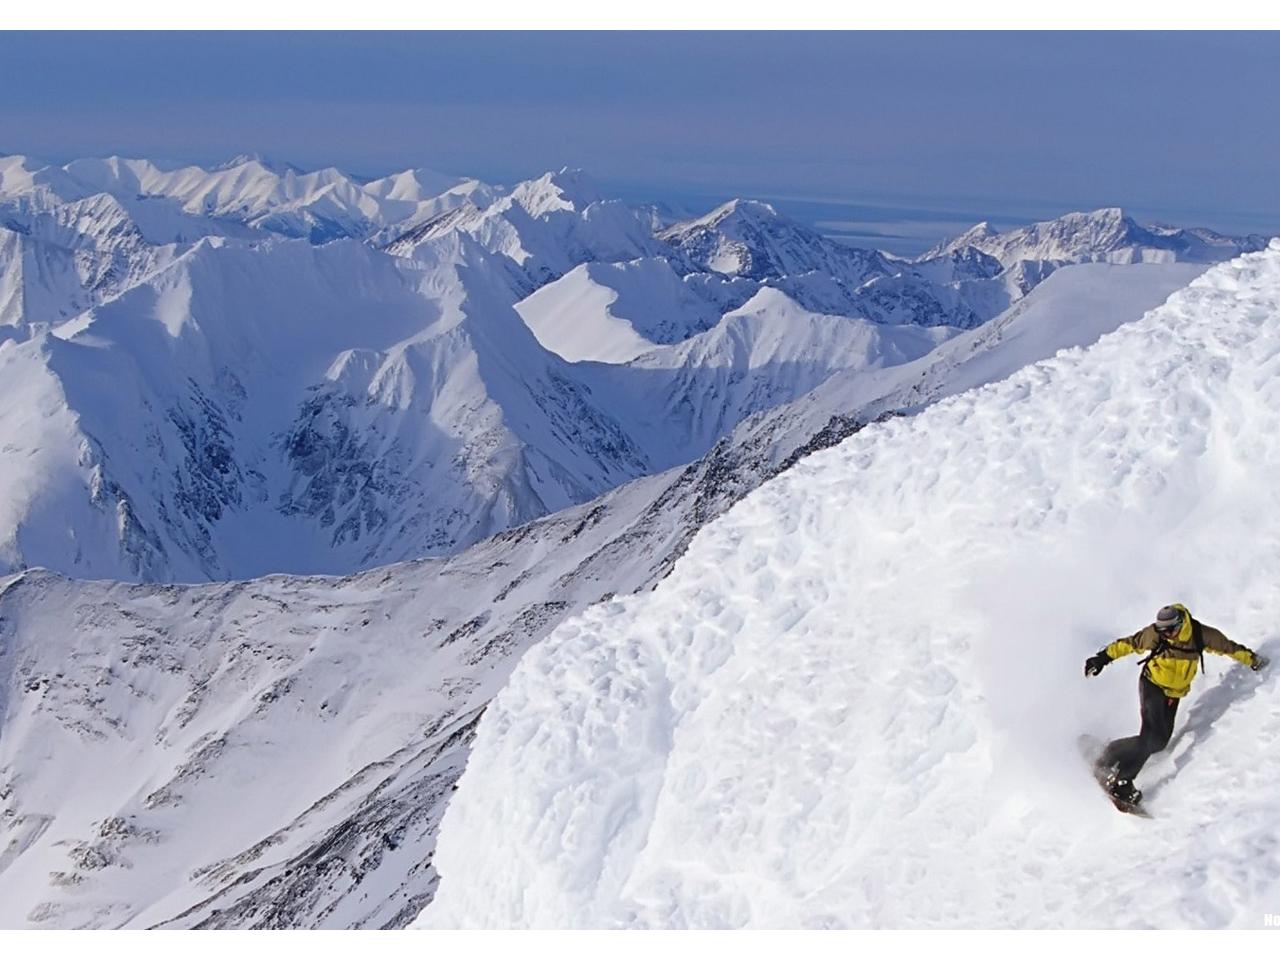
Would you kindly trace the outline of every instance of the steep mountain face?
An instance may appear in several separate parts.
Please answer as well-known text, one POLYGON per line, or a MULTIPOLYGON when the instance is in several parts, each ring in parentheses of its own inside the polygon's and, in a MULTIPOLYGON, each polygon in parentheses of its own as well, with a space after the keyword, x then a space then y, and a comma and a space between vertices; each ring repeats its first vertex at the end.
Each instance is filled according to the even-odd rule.
POLYGON ((597 499, 505 532, 453 556, 397 565, 342 578, 270 577, 244 583, 171 586, 75 582, 41 570, 7 578, 0 593, 0 926, 393 927, 406 925, 431 899, 439 882, 434 860, 438 825, 463 769, 478 718, 522 656, 558 624, 592 604, 647 590, 666 577, 699 529, 765 481, 885 416, 905 415, 965 388, 992 381, 1139 316, 1204 269, 1195 265, 1087 266, 1065 268, 990 327, 957 335, 914 362, 857 373, 838 373, 799 400, 747 419, 696 462, 626 484, 597 499))
POLYGON ((913 261, 904 261, 915 275, 938 284, 949 284, 992 279, 1005 271, 1005 267, 999 260, 970 244, 961 244, 956 240, 957 246, 944 250, 935 250, 913 261))
POLYGON ((173 260, 181 248, 177 245, 152 245, 121 205, 108 194, 97 194, 37 211, 27 208, 0 209, 0 311, 0 325, 21 326, 59 321, 77 314, 128 289, 173 260))
POLYGON ((1029 291, 1030 287, 1022 289, 1014 275, 1002 272, 995 277, 956 281, 940 284, 926 280, 913 270, 907 270, 892 276, 879 277, 866 283, 849 297, 843 312, 868 318, 882 324, 914 324, 922 326, 972 329, 1001 313, 1029 291))
MULTIPOLYGON (((63 410, 69 429, 58 441, 57 461, 71 468, 50 468, 22 491, 5 490, 9 504, 29 498, 0 534, 10 566, 40 563, 101 577, 198 579, 223 575, 227 568, 215 541, 217 524, 229 515, 269 501, 267 477, 272 425, 258 406, 266 389, 273 399, 289 396, 324 375, 323 352, 354 306, 336 299, 328 266, 342 259, 367 257, 360 246, 321 248, 287 244, 268 253, 205 240, 148 282, 56 329, 7 346, 0 358, 14 383, 45 383, 50 405, 63 410)), ((396 328, 392 314, 407 312, 409 300, 393 272, 374 279, 364 293, 380 287, 382 303, 362 301, 359 310, 373 327, 396 328)), ((14 425, 9 442, 51 447, 14 425)), ((24 394, 14 394, 22 406, 35 401, 24 394)), ((397 329, 402 337, 410 328, 402 318, 397 329)), ((10 450, 5 462, 21 463, 10 450)), ((347 278, 359 275, 348 263, 347 278)))
POLYGON ((1280 454, 1280 317, 1280 240, 1265 250, 1213 268, 1158 308, 1086 349, 1063 352, 995 384, 868 427, 766 484, 700 532, 667 578, 652 591, 600 604, 563 623, 523 658, 478 725, 473 752, 444 818, 434 861, 442 882, 421 926, 760 927, 1255 926, 1280 884, 1274 850, 1280 757, 1264 748, 1280 730, 1275 675, 1214 658, 1181 712, 1172 745, 1141 776, 1161 836, 1196 836, 1212 823, 1213 843, 1159 843, 1102 799, 1075 750, 1079 733, 1131 734, 1133 663, 1120 660, 1097 682, 1079 678, 1080 661, 1106 636, 1130 632, 1173 596, 1248 645, 1273 653, 1280 507, 1272 469, 1280 454), (1179 550, 1152 549, 1175 536, 1179 550))
POLYGON ((1268 241, 1263 237, 1232 238, 1204 229, 1183 229, 1162 225, 1142 226, 1118 208, 1104 208, 1088 213, 1072 213, 1059 218, 1000 233, 984 222, 927 253, 923 259, 959 254, 970 248, 994 258, 1007 268, 1020 261, 1084 262, 1099 261, 1119 263, 1184 261, 1208 263, 1263 249, 1268 241))

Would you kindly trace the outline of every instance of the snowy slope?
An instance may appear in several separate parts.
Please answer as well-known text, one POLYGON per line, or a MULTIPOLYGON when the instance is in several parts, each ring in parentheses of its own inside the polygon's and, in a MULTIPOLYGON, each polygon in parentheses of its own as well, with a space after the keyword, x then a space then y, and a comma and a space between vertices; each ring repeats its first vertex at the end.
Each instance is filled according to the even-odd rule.
POLYGON ((838 374, 800 400, 746 421, 696 463, 634 482, 591 502, 510 531, 452 557, 384 568, 341 580, 276 577, 240 584, 145 586, 74 582, 38 570, 8 582, 0 607, 0 926, 62 926, 293 927, 404 926, 436 889, 432 858, 438 822, 467 755, 475 714, 497 691, 520 655, 566 617, 601 599, 648 589, 669 572, 699 528, 767 479, 885 412, 908 412, 984 375, 995 377, 1133 318, 1202 268, 1181 266, 1126 268, 1091 265, 1062 270, 991 331, 962 334, 920 361, 862 376, 838 374))
POLYGON ((777 289, 765 287, 739 308, 726 314, 715 327, 673 346, 644 353, 620 371, 607 371, 616 405, 636 411, 630 422, 631 433, 651 453, 651 461, 664 467, 690 460, 689 452, 702 453, 747 417, 798 399, 840 372, 852 377, 918 360, 956 331, 949 328, 879 325, 865 320, 809 312, 777 289), (674 455, 662 462, 663 445, 674 455))
MULTIPOLYGON (((496 588, 486 569, 437 561, 342 581, 273 580, 199 587, 147 587, 72 583, 39 571, 9 582, 4 594, 4 714, 0 747, 0 925, 66 927, 219 923, 200 903, 218 895, 252 915, 221 921, 235 926, 401 926, 435 883, 429 860, 434 822, 461 765, 477 713, 492 693, 509 637, 473 636, 472 611, 496 588)), ((557 605, 542 605, 525 594, 501 607, 512 631, 531 630, 557 605)))
POLYGON ((1280 241, 1263 251, 1212 269, 1164 305, 1086 349, 1069 351, 1000 382, 868 428, 768 483, 698 535, 669 578, 649 594, 613 599, 564 624, 526 656, 480 723, 472 756, 443 824, 436 859, 442 887, 419 921, 426 926, 1255 926, 1280 892, 1275 799, 1280 790, 1278 681, 1214 661, 1183 708, 1172 748, 1143 771, 1153 822, 1121 817, 1097 793, 1075 754, 1075 736, 1132 733, 1134 664, 1120 661, 1095 682, 1080 677, 1082 658, 1175 597, 1240 641, 1273 652, 1280 504, 1272 477, 1280 460, 1280 241))
POLYGON ((543 346, 569 361, 590 360, 613 363, 629 361, 659 345, 677 343, 718 324, 725 313, 742 305, 759 287, 750 281, 702 273, 679 275, 665 258, 648 258, 619 263, 585 263, 536 291, 516 305, 516 309, 543 346))
POLYGON ((850 426, 872 422, 883 417, 914 414, 942 398, 1009 377, 1024 367, 1068 349, 1094 344, 1100 337, 1156 307, 1208 269, 1202 264, 1113 265, 1094 263, 1064 266, 1017 304, 984 326, 957 334, 917 360, 880 369, 838 373, 796 401, 745 421, 726 438, 727 448, 756 448, 783 438, 820 434, 837 440, 851 432, 850 426))

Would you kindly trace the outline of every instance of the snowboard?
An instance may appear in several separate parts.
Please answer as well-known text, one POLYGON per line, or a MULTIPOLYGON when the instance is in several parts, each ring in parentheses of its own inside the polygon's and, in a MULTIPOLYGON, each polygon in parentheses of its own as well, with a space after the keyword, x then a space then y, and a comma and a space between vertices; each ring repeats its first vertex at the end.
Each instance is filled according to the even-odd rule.
POLYGON ((1079 737, 1078 744, 1082 756, 1089 766, 1090 771, 1105 796, 1118 811, 1141 818, 1152 819, 1152 815, 1144 808, 1141 802, 1136 804, 1128 803, 1112 796, 1106 785, 1106 772, 1099 768, 1098 763, 1106 744, 1097 738, 1087 734, 1079 737))

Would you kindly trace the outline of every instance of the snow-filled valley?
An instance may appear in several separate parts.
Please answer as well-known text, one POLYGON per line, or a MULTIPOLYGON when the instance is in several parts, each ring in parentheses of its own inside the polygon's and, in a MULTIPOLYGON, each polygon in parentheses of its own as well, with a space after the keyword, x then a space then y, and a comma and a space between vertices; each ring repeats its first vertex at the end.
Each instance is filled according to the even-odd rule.
MULTIPOLYGON (((917 882, 924 832, 942 824, 959 860, 980 837, 995 841, 978 870, 997 871, 1010 839, 1046 814, 1100 799, 1080 792, 1058 750, 1069 731, 1125 732, 1132 691, 1116 689, 1122 664, 1082 691, 1077 660, 1181 592, 1195 612, 1256 647, 1249 607, 1219 604, 1219 587, 1253 555, 1236 551, 1216 581, 1194 581, 1172 554, 1138 564, 1150 524, 1167 523, 1199 554, 1225 557, 1206 521, 1178 518, 1178 507, 1203 497, 1213 522, 1268 528, 1253 481, 1271 448, 1252 432, 1269 415, 1267 303, 1275 309, 1277 248, 1260 239, 1137 224, 1115 209, 1072 215, 1002 235, 983 225, 913 261, 842 246, 752 200, 673 224, 604 197, 583 173, 562 170, 507 188, 415 169, 371 182, 243 157, 210 171, 115 159, 54 166, 0 157, 0 889, 0 926, 402 927, 419 915, 431 925, 865 925, 1081 923, 1082 894, 1057 886, 1053 908, 1017 898, 993 880, 972 917, 925 905, 893 894, 917 882)), ((1264 702, 1235 674, 1192 703, 1176 766, 1208 735, 1207 718, 1264 702)), ((1225 838, 1216 892, 1257 879, 1231 845, 1273 842, 1256 830, 1225 838)), ((1247 922, 1234 892, 1191 923, 1247 922)), ((1120 845, 1129 826, 1090 819, 1120 845)), ((1219 795, 1192 792, 1185 816, 1219 795)))
POLYGON ((428 926, 1037 926, 1257 926, 1280 894, 1280 762, 1274 749, 1280 729, 1276 676, 1213 659, 1181 714, 1174 742, 1143 771, 1152 821, 1117 815, 1092 783, 1076 753, 1076 736, 1132 733, 1136 671, 1123 659, 1088 683, 1079 669, 1085 655, 1148 622, 1157 606, 1177 599, 1242 643, 1274 654, 1280 505, 1274 481, 1280 445, 1280 240, 1267 250, 1212 269, 1161 306, 1096 343, 1028 366, 1011 377, 869 427, 796 465, 704 528, 654 591, 598 604, 561 625, 525 656, 480 723, 471 758, 443 822, 436 861, 442 886, 419 922, 428 926))

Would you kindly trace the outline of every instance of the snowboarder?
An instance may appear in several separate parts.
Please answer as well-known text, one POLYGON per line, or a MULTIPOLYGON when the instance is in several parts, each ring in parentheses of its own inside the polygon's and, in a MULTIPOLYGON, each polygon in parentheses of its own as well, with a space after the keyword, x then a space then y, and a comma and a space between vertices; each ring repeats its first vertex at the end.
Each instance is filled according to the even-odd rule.
POLYGON ((1133 784, 1134 778, 1151 755, 1165 749, 1171 737, 1178 703, 1187 694, 1203 658, 1203 650, 1230 657, 1258 672, 1268 664, 1267 658, 1229 639, 1219 630, 1195 620, 1183 604, 1174 604, 1160 608, 1154 622, 1132 635, 1115 641, 1085 661, 1085 676, 1097 676, 1110 661, 1139 651, 1150 652, 1141 663, 1142 669, 1139 680, 1141 727, 1139 735, 1116 740, 1108 744, 1097 763, 1101 779, 1113 798, 1131 807, 1141 802, 1142 793, 1133 784))

